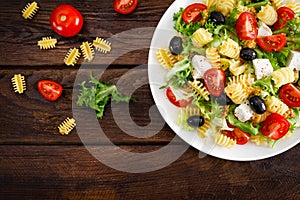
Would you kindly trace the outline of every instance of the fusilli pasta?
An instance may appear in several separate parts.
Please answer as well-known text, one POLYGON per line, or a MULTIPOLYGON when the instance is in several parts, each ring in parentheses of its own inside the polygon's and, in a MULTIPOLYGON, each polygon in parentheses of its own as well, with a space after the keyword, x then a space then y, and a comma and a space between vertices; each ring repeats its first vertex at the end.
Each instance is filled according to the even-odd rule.
POLYGON ((223 134, 217 134, 217 137, 216 135, 215 140, 216 144, 220 145, 224 147, 231 148, 236 144, 236 141, 223 134))
POLYGON ((216 67, 220 66, 220 56, 217 48, 211 47, 212 48, 207 48, 206 50, 206 54, 207 60, 212 66, 216 67))
POLYGON ((265 101, 266 107, 268 112, 274 113, 278 113, 278 114, 282 115, 289 110, 289 107, 279 99, 274 96, 270 96, 272 97, 268 97, 265 101))
POLYGON ((207 44, 213 40, 212 34, 205 29, 203 28, 199 28, 198 30, 194 32, 191 38, 192 42, 195 47, 200 47, 200 48, 207 44))
POLYGON ((268 25, 271 26, 277 21, 278 16, 276 11, 273 6, 267 5, 265 7, 264 5, 258 14, 257 13, 257 18, 258 18, 263 22, 268 25))
POLYGON ((278 88, 288 83, 294 82, 295 78, 294 72, 293 69, 292 69, 288 67, 284 67, 274 71, 271 75, 272 79, 274 82, 276 87, 278 87, 278 88))
POLYGON ((229 58, 238 59, 240 54, 240 49, 241 49, 239 45, 236 42, 229 38, 227 38, 227 40, 223 42, 221 46, 220 47, 219 52, 221 55, 229 57, 229 58))

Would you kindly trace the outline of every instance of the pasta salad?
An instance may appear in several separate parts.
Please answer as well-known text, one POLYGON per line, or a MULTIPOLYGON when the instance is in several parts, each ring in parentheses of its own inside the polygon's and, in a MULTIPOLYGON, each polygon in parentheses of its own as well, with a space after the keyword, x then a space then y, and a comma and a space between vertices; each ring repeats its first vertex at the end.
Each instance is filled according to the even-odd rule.
POLYGON ((174 35, 170 40, 168 48, 160 48, 156 53, 157 59, 161 66, 167 69, 166 79, 167 85, 160 87, 166 91, 166 95, 170 102, 180 110, 177 124, 186 130, 196 130, 200 138, 213 137, 218 145, 230 148, 236 145, 243 145, 249 142, 272 147, 279 141, 291 135, 296 128, 300 127, 300 82, 299 78, 300 62, 300 2, 266 1, 247 0, 240 1, 232 0, 205 0, 207 1, 192 4, 179 10, 173 15, 174 27, 178 34, 174 35))

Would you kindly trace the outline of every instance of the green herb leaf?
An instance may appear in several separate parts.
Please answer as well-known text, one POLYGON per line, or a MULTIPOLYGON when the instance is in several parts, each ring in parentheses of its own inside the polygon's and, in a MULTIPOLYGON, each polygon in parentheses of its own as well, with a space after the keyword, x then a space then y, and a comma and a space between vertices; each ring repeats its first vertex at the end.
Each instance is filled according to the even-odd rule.
POLYGON ((97 79, 91 74, 89 83, 91 83, 91 87, 86 87, 86 82, 84 81, 80 84, 79 85, 81 88, 80 93, 78 96, 77 105, 80 106, 84 106, 96 110, 96 114, 97 118, 102 118, 103 116, 104 110, 110 99, 115 102, 117 103, 122 102, 128 102, 132 99, 131 98, 120 93, 117 88, 114 84, 104 83, 97 79))

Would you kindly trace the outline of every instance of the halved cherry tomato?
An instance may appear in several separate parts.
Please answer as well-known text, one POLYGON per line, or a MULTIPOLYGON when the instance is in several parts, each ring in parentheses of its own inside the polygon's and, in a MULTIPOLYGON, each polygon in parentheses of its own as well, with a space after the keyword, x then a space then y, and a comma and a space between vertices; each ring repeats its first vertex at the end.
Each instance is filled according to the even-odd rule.
POLYGON ((256 38, 258 34, 258 25, 255 16, 248 12, 243 12, 239 17, 236 23, 236 31, 239 38, 243 40, 252 40, 256 38))
POLYGON ((286 35, 283 33, 280 34, 269 36, 258 37, 256 40, 259 46, 263 49, 270 52, 275 52, 279 51, 284 48, 284 47, 286 44, 286 35))
POLYGON ((185 107, 189 105, 193 99, 192 97, 191 97, 187 99, 185 99, 177 100, 176 97, 173 92, 171 88, 172 87, 168 87, 166 91, 166 95, 170 102, 174 105, 178 107, 185 107))
POLYGON ((52 12, 50 16, 50 23, 53 30, 58 34, 64 37, 70 37, 74 36, 79 33, 83 25, 83 18, 81 14, 77 9, 70 5, 64 4, 57 6, 52 12))
POLYGON ((290 125, 288 121, 281 115, 276 113, 272 113, 263 121, 261 129, 262 134, 269 137, 274 140, 277 140, 283 137, 289 131, 290 125))
POLYGON ((38 82, 38 90, 42 96, 46 99, 50 101, 54 101, 58 99, 61 96, 63 88, 62 87, 60 84, 51 80, 42 80, 38 82))
POLYGON ((206 88, 211 95, 216 96, 216 97, 221 95, 224 89, 225 82, 226 80, 226 76, 225 72, 222 69, 212 68, 205 71, 204 76, 204 84, 206 88))
POLYGON ((300 107, 300 91, 297 87, 290 83, 289 83, 280 88, 280 90, 279 95, 281 99, 287 106, 294 107, 300 107))
POLYGON ((138 0, 114 0, 114 10, 119 13, 122 14, 129 14, 133 12, 136 8, 138 4, 138 0))
POLYGON ((201 13, 208 8, 207 7, 207 6, 201 3, 195 3, 186 7, 182 14, 182 17, 184 21, 186 24, 190 24, 192 22, 197 22, 203 19, 201 13))
POLYGON ((228 127, 233 128, 233 131, 226 130, 222 130, 221 133, 224 134, 232 139, 236 140, 236 143, 240 145, 242 145, 246 144, 249 140, 251 136, 250 134, 243 131, 236 127, 231 125, 232 124, 228 124, 228 127))
POLYGON ((295 14, 293 10, 287 7, 280 7, 277 11, 278 19, 277 21, 273 26, 275 30, 278 30, 282 28, 286 25, 287 21, 295 19, 294 18, 295 14))

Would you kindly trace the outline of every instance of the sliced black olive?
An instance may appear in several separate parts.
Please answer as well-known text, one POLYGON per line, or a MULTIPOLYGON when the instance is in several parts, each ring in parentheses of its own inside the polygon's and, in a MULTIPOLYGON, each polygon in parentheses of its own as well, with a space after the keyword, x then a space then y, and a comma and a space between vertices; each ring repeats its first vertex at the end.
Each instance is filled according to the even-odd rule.
POLYGON ((233 103, 229 97, 223 92, 220 96, 216 96, 210 95, 211 99, 217 103, 222 106, 229 105, 233 104, 233 103))
POLYGON ((243 60, 247 61, 251 61, 257 58, 257 52, 254 50, 250 48, 243 48, 240 52, 240 56, 243 60))
POLYGON ((209 19, 217 25, 225 24, 225 19, 224 15, 220 12, 216 11, 212 11, 214 12, 211 12, 209 19))
POLYGON ((189 125, 190 126, 194 128, 197 128, 203 125, 204 123, 204 118, 201 116, 196 115, 194 116, 190 116, 187 121, 187 122, 189 125))
POLYGON ((266 106, 263 100, 258 96, 254 96, 249 99, 250 107, 254 112, 258 114, 262 114, 266 112, 266 106))
POLYGON ((182 38, 177 36, 174 36, 171 40, 169 44, 169 49, 173 55, 177 55, 181 53, 183 50, 182 42, 182 38))

